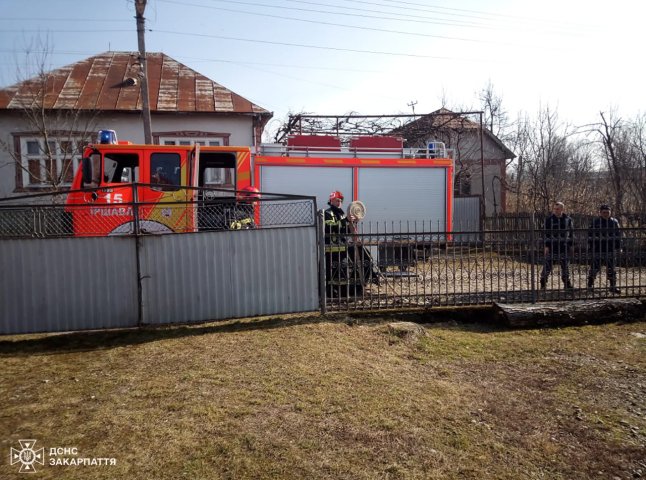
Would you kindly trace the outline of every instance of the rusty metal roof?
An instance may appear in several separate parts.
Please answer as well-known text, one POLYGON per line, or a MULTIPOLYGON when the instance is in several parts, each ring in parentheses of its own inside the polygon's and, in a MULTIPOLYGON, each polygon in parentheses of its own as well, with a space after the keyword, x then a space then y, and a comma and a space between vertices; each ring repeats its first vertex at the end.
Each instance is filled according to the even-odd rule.
MULTIPOLYGON (((140 83, 140 66, 137 52, 106 52, 49 72, 44 79, 36 77, 0 90, 0 109, 20 109, 33 102, 46 82, 43 106, 47 109, 65 109, 119 111, 142 111, 142 103, 140 83)), ((147 53, 148 84, 150 108, 152 112, 198 112, 232 114, 247 114, 252 113, 270 117, 271 113, 168 56, 162 53, 147 53)))

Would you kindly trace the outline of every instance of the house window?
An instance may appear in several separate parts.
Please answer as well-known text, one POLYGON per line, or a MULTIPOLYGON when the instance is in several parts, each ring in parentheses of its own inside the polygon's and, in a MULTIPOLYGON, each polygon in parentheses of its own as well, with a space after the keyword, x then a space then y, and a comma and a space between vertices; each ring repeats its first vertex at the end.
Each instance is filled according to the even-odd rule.
POLYGON ((33 137, 20 137, 20 156, 21 162, 20 166, 21 172, 22 188, 36 188, 58 186, 67 186, 71 185, 74 173, 78 168, 82 155, 84 142, 80 138, 64 139, 51 139, 46 142, 43 138, 33 137))
POLYGON ((198 144, 202 146, 220 146, 225 145, 225 141, 224 137, 205 137, 201 138, 179 137, 160 137, 159 142, 162 145, 190 145, 190 146, 198 144))

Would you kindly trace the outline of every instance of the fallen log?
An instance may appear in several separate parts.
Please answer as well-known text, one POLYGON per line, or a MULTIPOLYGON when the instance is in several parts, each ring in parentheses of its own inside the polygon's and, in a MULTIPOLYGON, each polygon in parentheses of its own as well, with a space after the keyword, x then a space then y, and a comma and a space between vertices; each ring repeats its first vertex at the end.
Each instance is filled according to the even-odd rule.
POLYGON ((577 325, 589 323, 608 321, 630 321, 642 319, 646 311, 646 306, 641 300, 633 298, 615 298, 613 299, 595 299, 576 301, 568 301, 532 304, 507 304, 495 303, 494 307, 498 316, 510 327, 529 327, 553 325, 577 325))

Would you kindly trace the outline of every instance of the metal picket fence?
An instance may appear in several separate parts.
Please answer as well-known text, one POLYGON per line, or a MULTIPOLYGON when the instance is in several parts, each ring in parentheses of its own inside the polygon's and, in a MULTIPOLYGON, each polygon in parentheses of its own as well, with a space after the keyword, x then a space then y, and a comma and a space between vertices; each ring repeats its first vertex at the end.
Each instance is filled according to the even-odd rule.
POLYGON ((326 307, 331 310, 360 310, 420 308, 490 304, 494 302, 519 303, 598 298, 620 296, 643 297, 646 292, 646 227, 622 228, 622 250, 598 252, 590 242, 588 227, 574 229, 573 245, 564 252, 554 252, 546 257, 542 230, 536 227, 539 222, 527 222, 525 229, 480 231, 475 225, 472 231, 464 227, 457 233, 443 231, 441 225, 431 222, 392 222, 388 223, 361 223, 356 234, 346 235, 347 250, 327 256, 326 307), (541 289, 540 279, 546 261, 552 259, 553 271, 541 289), (591 266, 599 262, 600 269, 590 289, 588 283, 591 266), (617 293, 608 277, 607 266, 615 264, 617 293), (566 259, 571 286, 562 281, 562 259, 566 259))

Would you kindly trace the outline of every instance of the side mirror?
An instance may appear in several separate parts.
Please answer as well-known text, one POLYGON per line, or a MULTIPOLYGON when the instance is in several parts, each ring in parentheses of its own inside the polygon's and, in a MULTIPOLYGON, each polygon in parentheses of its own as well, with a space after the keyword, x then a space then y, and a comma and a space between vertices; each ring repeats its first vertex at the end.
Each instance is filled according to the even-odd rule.
POLYGON ((93 176, 92 163, 91 159, 88 157, 82 157, 82 178, 84 184, 91 184, 93 180, 93 176))

